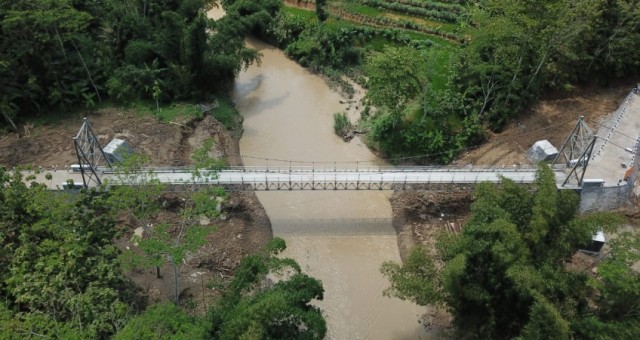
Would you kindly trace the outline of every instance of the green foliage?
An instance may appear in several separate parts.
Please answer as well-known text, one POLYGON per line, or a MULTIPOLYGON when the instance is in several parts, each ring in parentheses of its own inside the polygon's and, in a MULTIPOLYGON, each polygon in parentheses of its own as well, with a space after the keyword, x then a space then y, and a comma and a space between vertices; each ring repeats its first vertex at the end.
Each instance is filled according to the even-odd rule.
POLYGON ((337 112, 333 114, 334 122, 334 131, 337 135, 341 137, 345 137, 349 133, 353 127, 346 113, 344 112, 337 112))
POLYGON ((391 262, 385 262, 381 267, 382 274, 390 279, 391 286, 384 290, 384 294, 388 296, 392 296, 411 301, 420 305, 426 305, 441 300, 441 293, 440 288, 442 284, 437 271, 432 261, 429 261, 426 251, 423 247, 414 247, 403 265, 391 262))
POLYGON ((620 329, 620 323, 628 325, 638 321, 640 315, 628 312, 638 308, 638 273, 630 270, 631 264, 637 261, 638 238, 629 238, 623 247, 614 245, 614 251, 619 257, 613 256, 600 266, 602 279, 589 283, 584 273, 567 271, 564 266, 576 250, 587 244, 598 228, 612 229, 622 221, 613 214, 600 214, 589 216, 576 216, 578 199, 569 191, 558 191, 552 173, 548 167, 540 166, 534 192, 505 179, 500 186, 484 184, 477 188, 475 202, 472 207, 472 216, 465 226, 461 235, 442 237, 437 244, 437 257, 429 256, 423 248, 415 248, 405 264, 385 263, 381 271, 391 280, 391 287, 384 293, 424 304, 443 304, 452 312, 458 335, 479 338, 550 338, 567 339, 577 334, 590 338, 598 338, 604 329, 620 329), (595 309, 590 309, 586 300, 591 297, 590 286, 596 287, 601 297, 595 309))
POLYGON ((282 0, 234 0, 232 1, 223 1, 224 6, 228 17, 233 20, 239 20, 247 27, 248 31, 258 36, 263 36, 266 32, 268 27, 280 10, 282 6, 282 0))
POLYGON ((326 334, 326 324, 318 307, 310 305, 311 299, 322 300, 324 291, 320 281, 303 274, 295 261, 288 259, 281 259, 273 256, 283 250, 285 245, 282 239, 275 238, 267 248, 266 254, 246 256, 237 269, 233 280, 221 298, 211 310, 212 329, 210 336, 219 339, 260 338, 285 339, 322 339, 326 334), (273 283, 263 284, 267 274, 277 278, 273 283))
POLYGON ((571 338, 570 333, 569 325, 556 308, 542 297, 539 296, 531 308, 528 324, 523 328, 522 338, 531 340, 538 339, 542 340, 547 339, 553 339, 562 340, 571 338))
POLYGON ((0 168, 0 271, 0 292, 3 302, 0 323, 3 330, 11 330, 12 334, 29 336, 36 334, 58 338, 92 338, 105 337, 113 333, 126 322, 135 296, 128 281, 123 277, 118 259, 118 251, 112 243, 115 233, 113 215, 107 202, 107 193, 86 189, 75 195, 48 192, 44 186, 37 184, 27 187, 20 173, 9 173, 4 168, 0 168))
POLYGON ((227 96, 220 96, 218 99, 219 106, 213 110, 211 114, 229 130, 234 131, 242 131, 242 117, 237 110, 233 101, 227 96))
MULTIPOLYGON (((94 2, 63 0, 21 0, 17 1, 2 1, 0 8, 0 106, 4 118, 0 124, 7 124, 15 129, 14 119, 25 119, 51 109, 67 109, 77 107, 94 107, 107 96, 116 101, 125 103, 142 100, 153 100, 157 109, 163 101, 202 99, 210 92, 224 88, 242 68, 258 59, 258 53, 244 46, 244 36, 251 31, 246 22, 235 21, 236 17, 220 19, 218 23, 206 18, 206 12, 213 4, 213 0, 167 1, 106 1, 94 2)), ((262 26, 271 19, 260 16, 262 26)))
POLYGON ((188 315, 178 307, 172 303, 165 302, 150 307, 142 314, 131 319, 127 325, 114 336, 116 340, 120 339, 124 340, 129 339, 182 339, 186 340, 205 339, 207 330, 205 321, 188 315))
POLYGON ((325 22, 328 17, 329 16, 326 10, 327 2, 326 0, 317 0, 315 1, 316 13, 319 22, 325 22))
POLYGON ((423 55, 419 52, 412 48, 406 47, 395 48, 389 47, 384 50, 382 54, 372 56, 367 62, 366 68, 369 78, 367 82, 367 100, 373 104, 379 106, 384 106, 390 109, 394 113, 399 113, 408 102, 414 99, 425 90, 427 82, 425 75, 426 69, 426 61, 423 55))
POLYGON ((285 53, 296 60, 301 64, 317 71, 327 68, 332 69, 343 69, 349 65, 355 65, 359 63, 361 57, 359 52, 352 44, 352 32, 348 31, 336 31, 324 25, 319 25, 303 30, 297 38, 286 46, 285 53))

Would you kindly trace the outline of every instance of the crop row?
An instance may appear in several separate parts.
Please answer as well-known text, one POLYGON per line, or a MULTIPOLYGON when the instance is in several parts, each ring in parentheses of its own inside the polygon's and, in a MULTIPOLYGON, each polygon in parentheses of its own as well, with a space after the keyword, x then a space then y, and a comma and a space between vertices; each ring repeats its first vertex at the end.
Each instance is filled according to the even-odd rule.
MULTIPOLYGON (((434 9, 430 9, 423 7, 418 7, 397 2, 390 2, 382 0, 357 0, 357 2, 370 6, 402 13, 405 14, 430 18, 446 22, 454 23, 458 22, 459 12, 454 12, 449 9, 444 9, 440 8, 434 9)), ((424 3, 413 0, 411 2, 427 4, 432 2, 424 2, 424 3)))
MULTIPOLYGON (((436 1, 428 0, 392 0, 388 1, 373 1, 383 3, 387 5, 401 5, 430 10, 434 10, 454 13, 458 14, 462 13, 465 9, 465 7, 456 3, 448 3, 436 1)), ((354 0, 356 1, 363 2, 362 0, 354 0)))
POLYGON ((403 30, 395 28, 381 28, 370 26, 353 26, 341 29, 341 33, 350 38, 359 39, 365 41, 370 40, 374 37, 381 37, 391 41, 403 44, 411 45, 415 47, 420 46, 428 47, 433 45, 432 41, 427 39, 417 40, 412 38, 403 30))
POLYGON ((340 8, 338 14, 347 20, 354 21, 366 25, 382 27, 390 27, 402 29, 411 30, 429 35, 437 36, 454 42, 460 42, 461 38, 456 34, 425 26, 411 21, 398 19, 393 19, 381 16, 375 17, 366 16, 359 13, 340 8))

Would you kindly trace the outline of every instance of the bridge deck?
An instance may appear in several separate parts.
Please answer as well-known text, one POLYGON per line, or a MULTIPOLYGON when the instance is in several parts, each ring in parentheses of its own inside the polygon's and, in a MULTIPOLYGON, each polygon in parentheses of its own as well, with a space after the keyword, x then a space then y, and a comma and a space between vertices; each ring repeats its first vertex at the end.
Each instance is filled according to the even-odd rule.
MULTIPOLYGON (((196 180, 188 169, 163 169, 159 168, 149 169, 159 181, 173 186, 210 184, 224 186, 233 190, 375 190, 425 190, 440 185, 464 185, 485 182, 498 183, 503 176, 519 183, 527 184, 535 182, 536 168, 460 168, 426 167, 407 167, 403 168, 383 167, 360 169, 340 169, 294 168, 236 167, 220 171, 215 179, 207 180, 196 180)), ((83 183, 80 172, 71 172, 57 171, 51 181, 44 180, 44 173, 38 176, 37 181, 47 184, 54 189, 61 186, 68 178, 77 183, 83 183)), ((115 173, 102 169, 100 173, 102 180, 113 185, 127 184, 127 181, 120 180, 115 173)), ((561 184, 567 175, 561 170, 555 169, 556 180, 561 184)))

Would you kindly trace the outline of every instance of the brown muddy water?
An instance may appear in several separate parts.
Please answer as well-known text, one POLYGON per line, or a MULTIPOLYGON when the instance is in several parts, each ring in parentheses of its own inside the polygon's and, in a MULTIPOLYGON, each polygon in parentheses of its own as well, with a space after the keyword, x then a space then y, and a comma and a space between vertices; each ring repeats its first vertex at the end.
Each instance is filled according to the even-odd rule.
MULTIPOLYGON (((271 220, 274 234, 287 240, 288 249, 284 255, 296 259, 306 272, 322 281, 325 289, 325 299, 316 303, 322 309, 328 324, 328 339, 409 339, 428 338, 418 320, 424 309, 411 303, 382 296, 383 289, 389 284, 378 271, 382 262, 387 260, 400 261, 396 236, 391 224, 391 209, 388 199, 390 193, 377 191, 290 191, 284 192, 259 192, 258 196, 271 220)), ((238 109, 244 117, 244 132, 240 147, 245 165, 262 165, 287 166, 288 162, 278 162, 273 159, 313 162, 329 162, 348 162, 361 161, 365 164, 381 163, 357 138, 346 144, 333 133, 333 113, 345 110, 344 98, 329 88, 323 79, 310 73, 286 57, 280 50, 250 37, 247 44, 260 50, 263 56, 261 66, 254 65, 237 77, 233 97, 238 109), (268 161, 247 156, 270 158, 268 161)))

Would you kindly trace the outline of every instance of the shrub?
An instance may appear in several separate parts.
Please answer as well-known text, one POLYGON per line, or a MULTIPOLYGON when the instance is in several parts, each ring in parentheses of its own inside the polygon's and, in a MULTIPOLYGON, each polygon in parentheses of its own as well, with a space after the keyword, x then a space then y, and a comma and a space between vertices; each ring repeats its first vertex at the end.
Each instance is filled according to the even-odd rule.
POLYGON ((345 112, 337 112, 333 114, 334 120, 334 132, 339 136, 344 138, 352 129, 353 127, 347 116, 345 112))

